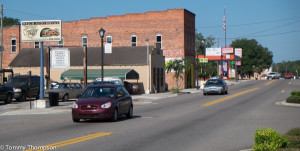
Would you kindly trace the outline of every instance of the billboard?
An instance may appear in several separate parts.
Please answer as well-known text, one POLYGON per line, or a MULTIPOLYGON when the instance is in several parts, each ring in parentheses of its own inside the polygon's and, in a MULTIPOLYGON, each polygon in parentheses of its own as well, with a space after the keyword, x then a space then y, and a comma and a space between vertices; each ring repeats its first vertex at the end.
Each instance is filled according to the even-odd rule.
POLYGON ((22 21, 21 24, 21 37, 23 42, 34 42, 38 41, 42 42, 45 41, 61 41, 62 34, 61 29, 61 20, 40 20, 38 21, 22 21))
POLYGON ((206 56, 221 56, 221 48, 206 48, 206 56))
POLYGON ((234 53, 233 48, 234 47, 223 47, 222 49, 222 53, 226 54, 230 53, 234 53))

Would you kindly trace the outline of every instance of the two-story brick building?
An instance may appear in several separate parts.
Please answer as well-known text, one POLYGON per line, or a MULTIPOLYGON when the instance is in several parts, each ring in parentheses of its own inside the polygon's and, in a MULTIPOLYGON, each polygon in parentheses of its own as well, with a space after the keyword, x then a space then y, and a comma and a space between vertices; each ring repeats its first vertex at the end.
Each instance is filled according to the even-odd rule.
MULTIPOLYGON (((144 13, 129 14, 103 17, 92 18, 84 20, 62 22, 62 41, 58 42, 44 42, 44 45, 62 45, 68 47, 79 47, 85 45, 89 47, 101 48, 101 39, 99 35, 99 29, 101 28, 105 29, 105 43, 111 43, 112 47, 125 47, 148 46, 159 46, 162 50, 166 60, 184 57, 190 59, 192 63, 194 63, 195 49, 195 14, 192 13, 185 9, 171 9, 164 11, 151 11, 144 13)), ((27 50, 23 48, 40 48, 40 42, 22 42, 20 35, 21 30, 19 26, 11 26, 3 29, 3 44, 5 49, 3 53, 3 68, 9 68, 9 65, 19 52, 27 50)), ((192 87, 194 82, 193 81, 194 74, 192 70, 190 73, 186 73, 183 80, 178 83, 182 87, 192 87)), ((165 79, 169 86, 169 88, 174 86, 173 73, 165 73, 165 79)))

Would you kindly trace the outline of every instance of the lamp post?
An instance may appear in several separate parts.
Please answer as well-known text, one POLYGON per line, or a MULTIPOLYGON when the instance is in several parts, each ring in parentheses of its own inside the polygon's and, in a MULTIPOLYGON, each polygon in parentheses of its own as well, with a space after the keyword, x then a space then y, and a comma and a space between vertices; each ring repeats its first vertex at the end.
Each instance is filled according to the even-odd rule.
POLYGON ((147 43, 147 85, 146 94, 150 94, 149 83, 149 47, 148 49, 149 45, 149 40, 147 37, 145 40, 147 43))
MULTIPOLYGON (((206 45, 205 40, 202 40, 202 42, 204 47, 203 51, 204 57, 205 60, 206 55, 205 48, 206 50, 206 45)), ((203 66, 204 74, 204 83, 205 81, 206 76, 205 67, 205 62, 203 66)))
POLYGON ((105 31, 101 26, 101 30, 100 28, 99 32, 101 39, 101 79, 103 83, 104 73, 104 69, 103 65, 104 63, 104 53, 103 40, 105 32, 105 31))

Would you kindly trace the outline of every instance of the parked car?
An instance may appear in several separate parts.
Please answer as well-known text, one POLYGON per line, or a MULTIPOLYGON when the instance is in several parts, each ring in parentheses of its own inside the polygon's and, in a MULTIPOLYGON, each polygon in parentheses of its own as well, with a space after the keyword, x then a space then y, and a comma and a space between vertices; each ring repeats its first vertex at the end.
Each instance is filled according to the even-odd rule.
MULTIPOLYGON (((112 82, 117 85, 122 85, 122 80, 120 78, 116 77, 105 77, 104 76, 103 81, 108 81, 112 82)), ((102 78, 97 78, 94 82, 98 81, 102 81, 102 78)))
POLYGON ((212 94, 223 94, 223 95, 228 93, 228 87, 225 81, 221 79, 211 79, 207 81, 204 87, 203 91, 203 95, 212 94))
POLYGON ((88 87, 82 95, 78 95, 78 100, 74 102, 72 109, 72 116, 73 122, 78 122, 82 119, 110 119, 113 121, 117 121, 120 115, 126 115, 130 119, 133 115, 133 107, 132 98, 126 90, 123 85, 108 84, 110 85, 95 85, 88 87))
POLYGON ((131 82, 124 81, 123 84, 127 91, 131 94, 137 93, 138 91, 138 85, 130 83, 131 82))
POLYGON ((59 99, 62 99, 62 101, 68 101, 70 97, 71 98, 77 98, 75 97, 79 94, 82 94, 84 90, 80 84, 78 83, 57 83, 57 84, 53 86, 48 90, 45 91, 45 97, 49 97, 49 93, 53 92, 55 93, 59 93, 59 99))
POLYGON ((290 79, 294 78, 294 75, 291 73, 286 73, 284 77, 286 78, 284 79, 290 79))
POLYGON ((31 97, 35 97, 37 99, 39 98, 40 86, 40 76, 31 76, 31 77, 29 80, 29 75, 18 75, 20 76, 15 76, 9 79, 4 85, 8 87, 12 87, 13 89, 13 98, 15 98, 17 102, 18 101, 25 101, 28 96, 29 98, 29 92, 31 93, 31 97), (30 84, 29 82, 30 81, 30 84))
POLYGON ((279 75, 281 74, 276 72, 272 72, 267 75, 267 79, 279 79, 281 75, 279 75))
POLYGON ((10 104, 12 101, 13 93, 13 89, 12 87, 8 87, 4 85, 0 85, 0 101, 4 101, 5 104, 10 104))

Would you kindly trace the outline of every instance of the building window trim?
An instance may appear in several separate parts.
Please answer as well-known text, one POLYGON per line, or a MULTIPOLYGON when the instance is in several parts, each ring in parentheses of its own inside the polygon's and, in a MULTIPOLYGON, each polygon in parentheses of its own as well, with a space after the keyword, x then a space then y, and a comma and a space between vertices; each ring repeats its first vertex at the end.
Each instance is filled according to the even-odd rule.
POLYGON ((159 44, 160 46, 161 49, 162 47, 162 35, 160 34, 156 34, 156 44, 159 44), (160 37, 160 41, 158 41, 158 37, 160 37))
POLYGON ((112 42, 112 36, 106 36, 106 43, 111 44, 112 42), (109 39, 110 37, 110 41, 109 39))
POLYGON ((36 41, 35 43, 34 41, 34 48, 40 48, 40 42, 36 41))
POLYGON ((131 35, 131 46, 137 46, 137 36, 135 35, 131 35))
POLYGON ((87 46, 88 44, 88 40, 87 36, 83 36, 82 39, 82 46, 87 46), (86 42, 84 42, 84 39, 86 39, 86 42))
POLYGON ((11 41, 11 53, 16 53, 17 49, 17 43, 16 38, 12 38, 11 41), (13 42, 14 40, 14 44, 13 46, 13 42))

